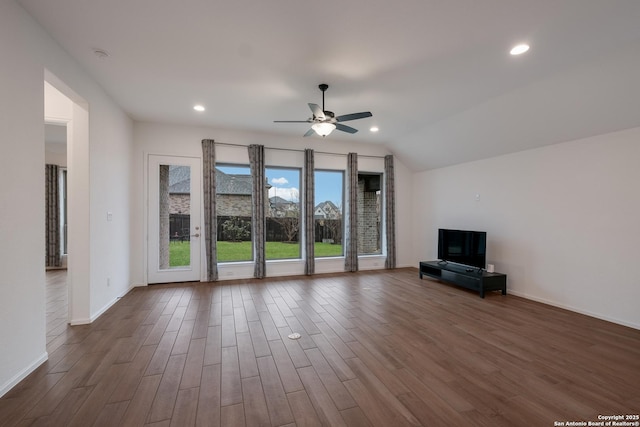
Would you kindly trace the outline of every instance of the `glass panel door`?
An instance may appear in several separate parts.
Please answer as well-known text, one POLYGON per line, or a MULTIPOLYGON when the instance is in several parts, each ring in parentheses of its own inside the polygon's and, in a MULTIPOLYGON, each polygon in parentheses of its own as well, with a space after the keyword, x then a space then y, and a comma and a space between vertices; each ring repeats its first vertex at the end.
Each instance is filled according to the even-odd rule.
POLYGON ((199 159, 182 157, 174 157, 149 155, 149 210, 148 283, 159 283, 200 280, 201 225, 200 220, 200 168, 199 159))

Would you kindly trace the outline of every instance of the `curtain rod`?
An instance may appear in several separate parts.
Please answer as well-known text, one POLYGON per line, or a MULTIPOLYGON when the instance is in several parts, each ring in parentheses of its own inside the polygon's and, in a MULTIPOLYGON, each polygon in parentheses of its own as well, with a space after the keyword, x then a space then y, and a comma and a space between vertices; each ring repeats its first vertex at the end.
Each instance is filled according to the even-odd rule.
MULTIPOLYGON (((305 150, 299 149, 279 148, 271 147, 265 147, 265 149, 281 151, 302 152, 303 154, 305 150)), ((214 140, 214 144, 218 145, 240 147, 248 148, 248 145, 230 143, 226 143, 218 142, 214 140)), ((314 153, 323 154, 329 155, 342 156, 346 157, 348 154, 328 152, 318 151, 314 150, 314 153)), ((358 154, 358 157, 373 158, 385 159, 385 156, 366 155, 362 155, 358 154)))

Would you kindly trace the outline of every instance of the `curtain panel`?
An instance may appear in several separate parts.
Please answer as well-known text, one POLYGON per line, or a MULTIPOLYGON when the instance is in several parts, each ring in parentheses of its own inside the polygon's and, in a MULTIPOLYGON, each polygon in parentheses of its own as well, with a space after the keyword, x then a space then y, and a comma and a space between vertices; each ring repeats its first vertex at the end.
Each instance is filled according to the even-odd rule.
POLYGON ((203 174, 204 228, 203 233, 205 236, 205 254, 207 269, 206 276, 206 281, 218 281, 217 256, 217 229, 216 196, 216 176, 215 167, 216 163, 215 150, 215 142, 211 139, 202 139, 203 161, 203 174))
POLYGON ((46 248, 45 252, 46 260, 46 267, 61 267, 60 206, 59 169, 58 165, 46 164, 45 169, 46 219, 46 248))
POLYGON ((357 232, 358 228, 357 213, 357 198, 358 178, 357 153, 349 153, 347 157, 347 169, 348 191, 348 197, 346 209, 346 224, 345 271, 353 272, 358 271, 358 236, 357 232))
POLYGON ((314 170, 314 151, 311 149, 305 149, 304 170, 304 189, 303 193, 304 203, 304 233, 306 258, 305 263, 305 275, 313 275, 315 271, 315 238, 314 231, 315 227, 314 214, 315 203, 314 196, 315 191, 314 170))
POLYGON ((384 172, 385 178, 385 224, 387 255, 385 262, 385 267, 388 269, 392 269, 396 268, 396 244, 395 229, 396 225, 395 198, 395 186, 394 163, 394 159, 393 155, 386 155, 384 160, 385 162, 385 168, 384 172))
POLYGON ((266 194, 265 196, 266 186, 264 152, 264 145, 250 144, 248 150, 252 180, 252 235, 254 243, 255 258, 254 278, 265 278, 266 270, 265 252, 266 240, 266 221, 265 210, 266 194))

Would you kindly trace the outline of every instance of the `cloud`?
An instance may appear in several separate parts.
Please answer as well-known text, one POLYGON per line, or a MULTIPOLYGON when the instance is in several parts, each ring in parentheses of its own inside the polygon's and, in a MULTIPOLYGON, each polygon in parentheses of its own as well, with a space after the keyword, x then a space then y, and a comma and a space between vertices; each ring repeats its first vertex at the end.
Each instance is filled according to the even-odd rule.
POLYGON ((274 187, 276 186, 269 188, 269 198, 276 196, 286 200, 290 201, 299 202, 299 190, 296 188, 290 188, 274 187))
POLYGON ((288 180, 286 178, 282 177, 280 178, 275 178, 271 179, 271 183, 273 184, 277 184, 281 185, 289 183, 288 182, 288 180))

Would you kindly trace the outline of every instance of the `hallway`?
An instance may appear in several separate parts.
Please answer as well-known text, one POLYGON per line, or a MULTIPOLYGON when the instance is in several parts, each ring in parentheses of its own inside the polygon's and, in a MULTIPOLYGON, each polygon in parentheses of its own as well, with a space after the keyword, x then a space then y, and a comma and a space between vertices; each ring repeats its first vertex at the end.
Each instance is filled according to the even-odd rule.
POLYGON ((68 319, 68 300, 67 269, 58 269, 56 270, 48 270, 46 273, 46 320, 47 342, 47 352, 50 354, 65 342, 65 333, 67 329, 68 319))

